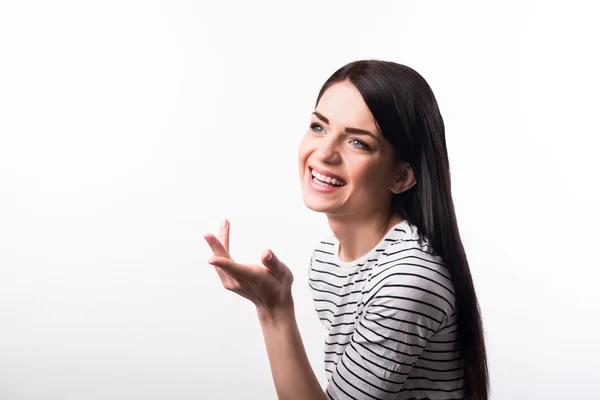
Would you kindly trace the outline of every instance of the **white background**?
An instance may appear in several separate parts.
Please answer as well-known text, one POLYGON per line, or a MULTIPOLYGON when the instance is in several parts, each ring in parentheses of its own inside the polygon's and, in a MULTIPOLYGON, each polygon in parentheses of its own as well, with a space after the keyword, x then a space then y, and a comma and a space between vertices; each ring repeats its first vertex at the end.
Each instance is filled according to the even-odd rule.
POLYGON ((599 338, 598 242, 599 44, 600 31, 595 2, 487 1, 283 2, 118 1, 3 1, 0 6, 0 398, 10 400, 53 399, 274 399, 275 393, 260 329, 251 303, 223 289, 207 259, 211 254, 201 234, 216 231, 221 217, 231 220, 231 255, 240 262, 258 262, 259 253, 270 247, 293 271, 297 318, 310 360, 324 386, 323 350, 324 330, 317 319, 307 285, 308 260, 315 243, 330 232, 325 216, 308 210, 302 202, 297 167, 297 151, 321 84, 339 67, 355 59, 374 58, 395 61, 416 68, 434 88, 445 122, 458 220, 483 313, 488 348, 493 400, 591 398, 596 395, 600 366, 599 338))

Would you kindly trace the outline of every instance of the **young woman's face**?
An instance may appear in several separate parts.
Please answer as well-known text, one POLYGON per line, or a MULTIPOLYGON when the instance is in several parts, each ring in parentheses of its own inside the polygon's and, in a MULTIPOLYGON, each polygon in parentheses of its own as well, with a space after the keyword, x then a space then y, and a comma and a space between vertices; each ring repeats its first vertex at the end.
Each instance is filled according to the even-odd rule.
POLYGON ((393 194, 391 190, 398 186, 394 181, 398 176, 397 165, 392 144, 386 140, 378 129, 374 118, 357 89, 348 80, 334 84, 325 91, 312 115, 308 130, 300 144, 299 153, 299 169, 304 203, 310 209, 333 216, 367 216, 373 213, 387 212, 393 194), (313 168, 325 175, 334 175, 342 179, 343 186, 323 188, 313 179, 312 172, 313 168))

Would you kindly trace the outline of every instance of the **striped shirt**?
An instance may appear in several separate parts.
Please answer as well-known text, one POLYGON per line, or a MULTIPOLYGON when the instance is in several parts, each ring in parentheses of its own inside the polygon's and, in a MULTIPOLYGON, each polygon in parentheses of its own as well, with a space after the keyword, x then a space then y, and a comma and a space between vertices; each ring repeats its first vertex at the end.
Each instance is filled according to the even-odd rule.
POLYGON ((394 399, 398 400, 419 399, 461 399, 463 395, 463 375, 462 360, 455 350, 457 343, 457 320, 455 310, 454 288, 449 271, 414 225, 405 220, 390 229, 374 249, 353 262, 344 262, 339 259, 339 242, 333 234, 319 243, 310 260, 309 282, 318 316, 329 332, 325 341, 325 367, 328 383, 326 394, 328 399, 394 399))

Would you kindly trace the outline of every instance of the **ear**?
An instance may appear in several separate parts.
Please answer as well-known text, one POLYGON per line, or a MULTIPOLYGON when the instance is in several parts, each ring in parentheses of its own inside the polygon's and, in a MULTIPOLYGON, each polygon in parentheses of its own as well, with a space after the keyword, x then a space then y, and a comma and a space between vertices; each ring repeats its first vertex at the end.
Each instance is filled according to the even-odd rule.
POLYGON ((416 183, 416 179, 414 173, 414 171, 408 162, 404 161, 398 161, 395 173, 395 179, 389 189, 395 194, 399 194, 413 187, 416 183))

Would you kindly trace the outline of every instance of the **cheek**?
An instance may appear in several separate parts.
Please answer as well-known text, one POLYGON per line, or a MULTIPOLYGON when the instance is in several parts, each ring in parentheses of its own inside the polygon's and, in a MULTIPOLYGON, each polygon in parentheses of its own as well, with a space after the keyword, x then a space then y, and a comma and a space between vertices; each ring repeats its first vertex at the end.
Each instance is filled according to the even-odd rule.
POLYGON ((309 142, 305 136, 302 140, 299 147, 298 152, 298 158, 300 165, 304 164, 306 161, 311 151, 311 149, 309 145, 309 142))
POLYGON ((382 182, 382 175, 377 171, 381 171, 379 167, 374 165, 358 165, 351 168, 352 173, 351 178, 353 182, 362 187, 375 188, 381 186, 382 182))
POLYGON ((300 176, 302 178, 304 171, 306 167, 307 159, 310 153, 310 149, 308 145, 307 147, 307 142, 306 138, 304 138, 301 143, 298 150, 298 164, 300 176))

